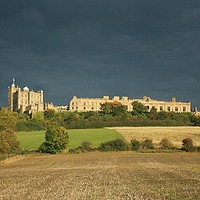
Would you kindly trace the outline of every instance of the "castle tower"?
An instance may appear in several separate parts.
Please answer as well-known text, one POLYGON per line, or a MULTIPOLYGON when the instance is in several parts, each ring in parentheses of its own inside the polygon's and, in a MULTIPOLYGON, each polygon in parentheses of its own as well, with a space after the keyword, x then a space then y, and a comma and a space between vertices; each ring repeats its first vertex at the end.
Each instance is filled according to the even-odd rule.
POLYGON ((13 95, 17 90, 17 88, 15 88, 15 78, 13 78, 13 82, 11 86, 8 86, 8 109, 11 113, 12 112, 14 108, 13 107, 13 95))

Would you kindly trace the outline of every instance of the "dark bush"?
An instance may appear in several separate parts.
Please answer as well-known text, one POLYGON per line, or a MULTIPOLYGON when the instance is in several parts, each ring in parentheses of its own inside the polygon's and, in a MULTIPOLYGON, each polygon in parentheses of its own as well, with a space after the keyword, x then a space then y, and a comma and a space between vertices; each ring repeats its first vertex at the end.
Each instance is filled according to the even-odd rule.
POLYGON ((133 151, 137 151, 138 150, 140 146, 140 142, 138 140, 134 139, 135 140, 131 140, 131 147, 133 151))
POLYGON ((112 140, 101 144, 98 149, 102 151, 123 151, 127 150, 128 147, 126 142, 124 140, 120 139, 114 139, 116 140, 112 140))
POLYGON ((181 149, 187 152, 191 152, 195 150, 195 148, 193 144, 193 140, 190 138, 185 138, 184 140, 183 138, 182 144, 182 148, 181 149))
POLYGON ((77 148, 71 148, 71 150, 70 148, 68 152, 74 154, 78 154, 83 152, 79 149, 77 148))
POLYGON ((81 146, 80 146, 83 151, 93 151, 93 144, 92 143, 88 141, 85 141, 81 143, 81 146))
POLYGON ((173 148, 173 144, 172 143, 169 139, 165 138, 163 138, 160 143, 160 147, 163 149, 169 149, 173 148))
POLYGON ((154 149, 153 141, 149 139, 145 139, 141 144, 141 147, 144 149, 154 149))
POLYGON ((24 148, 19 148, 16 152, 16 154, 21 155, 25 155, 30 153, 30 151, 28 149, 24 148))
POLYGON ((79 153, 90 152, 94 151, 93 144, 92 143, 88 141, 83 141, 85 142, 82 142, 80 146, 76 148, 69 149, 69 153, 79 153))

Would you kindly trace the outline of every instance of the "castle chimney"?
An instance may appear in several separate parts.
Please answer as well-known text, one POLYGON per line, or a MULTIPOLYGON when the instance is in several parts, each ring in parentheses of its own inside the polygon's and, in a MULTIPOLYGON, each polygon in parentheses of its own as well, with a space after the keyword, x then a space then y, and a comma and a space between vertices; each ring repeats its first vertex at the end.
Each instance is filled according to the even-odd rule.
POLYGON ((176 97, 172 97, 171 100, 172 102, 176 102, 176 97))

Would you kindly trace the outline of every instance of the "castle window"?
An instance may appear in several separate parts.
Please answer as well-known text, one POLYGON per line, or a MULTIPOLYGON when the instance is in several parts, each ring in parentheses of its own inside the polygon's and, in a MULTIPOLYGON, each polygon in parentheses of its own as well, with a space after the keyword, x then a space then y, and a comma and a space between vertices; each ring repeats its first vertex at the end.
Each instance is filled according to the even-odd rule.
POLYGON ((74 107, 71 108, 74 109, 74 107))
POLYGON ((78 109, 78 107, 75 108, 78 109))
POLYGON ((27 104, 27 100, 25 100, 25 104, 27 104))
POLYGON ((24 96, 27 97, 27 95, 24 96))
POLYGON ((90 108, 93 110, 94 108, 95 107, 90 108))
POLYGON ((167 109, 169 112, 171 110, 169 106, 167 109))
POLYGON ((183 107, 183 112, 186 112, 186 107, 183 107))
POLYGON ((31 94, 31 97, 33 97, 33 94, 31 94))
POLYGON ((72 105, 74 105, 74 102, 72 102, 72 105))
POLYGON ((83 108, 86 109, 86 107, 83 108))
POLYGON ((147 106, 148 111, 149 110, 149 106, 147 106))
POLYGON ((160 106, 160 111, 162 111, 163 110, 163 106, 160 106))
POLYGON ((21 100, 21 104, 23 104, 23 100, 21 100))
POLYGON ((21 97, 23 97, 23 94, 21 94, 21 97))
POLYGON ((175 107, 175 111, 178 111, 178 107, 175 107))
POLYGON ((39 95, 37 98, 39 99, 39 95))

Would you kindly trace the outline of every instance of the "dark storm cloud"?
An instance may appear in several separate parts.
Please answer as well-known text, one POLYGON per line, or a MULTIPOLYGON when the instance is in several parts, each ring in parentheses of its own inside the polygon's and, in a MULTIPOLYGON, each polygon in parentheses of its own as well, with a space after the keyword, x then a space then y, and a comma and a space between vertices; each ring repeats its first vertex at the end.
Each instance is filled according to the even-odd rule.
POLYGON ((26 85, 35 90, 43 89, 46 102, 51 101, 61 105, 67 103, 73 95, 85 97, 100 97, 104 95, 126 95, 132 98, 141 98, 144 94, 160 100, 170 100, 170 96, 177 96, 178 100, 183 101, 192 100, 194 106, 199 104, 198 87, 200 83, 199 76, 200 70, 199 66, 200 56, 200 2, 193 0, 170 0, 166 1, 150 0, 139 1, 131 0, 100 0, 76 0, 72 1, 62 0, 57 1, 53 0, 17 1, 0 1, 0 44, 1 102, 1 106, 7 106, 7 86, 11 84, 11 78, 15 77, 20 88, 26 85))

